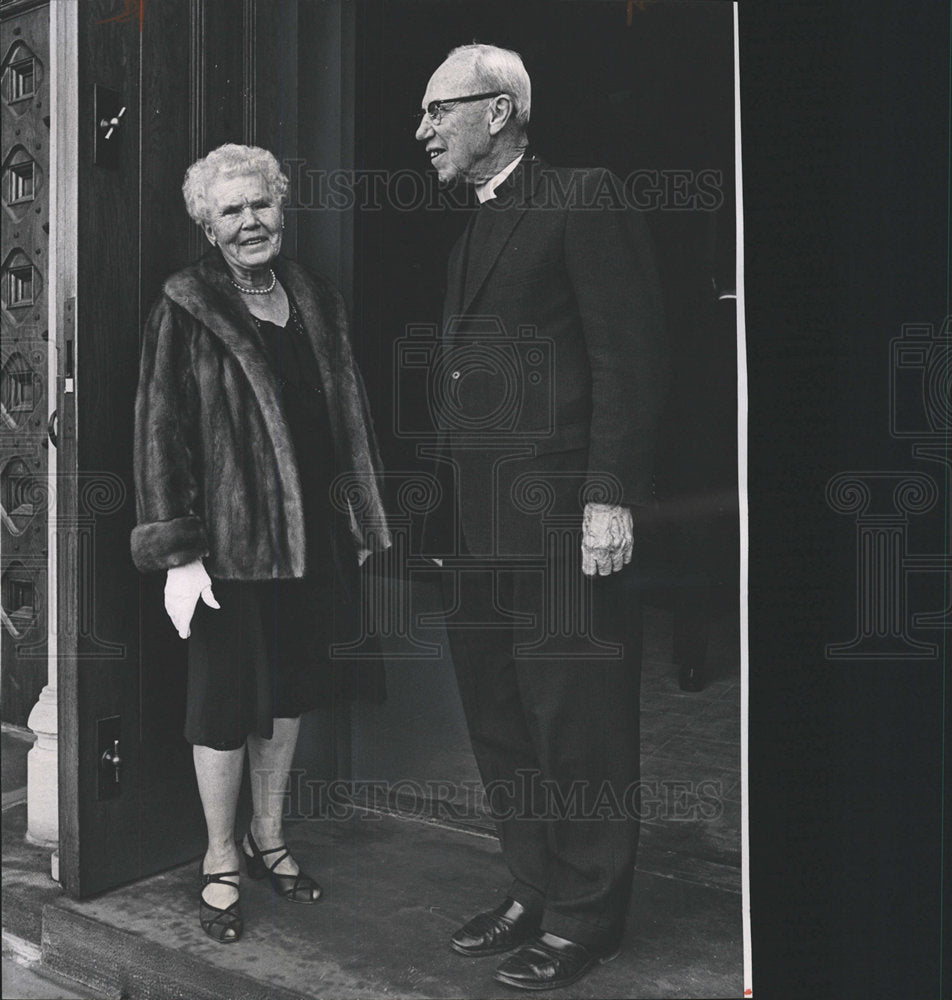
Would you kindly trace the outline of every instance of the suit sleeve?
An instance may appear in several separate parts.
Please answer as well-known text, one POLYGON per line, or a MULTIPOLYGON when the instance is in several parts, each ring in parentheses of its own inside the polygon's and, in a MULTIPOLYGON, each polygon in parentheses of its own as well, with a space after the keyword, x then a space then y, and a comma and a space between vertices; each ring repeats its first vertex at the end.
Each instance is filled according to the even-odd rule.
POLYGON ((589 480, 593 485, 607 475, 621 483, 621 503, 638 508, 651 503, 654 454, 668 378, 668 362, 663 326, 661 294, 650 237, 643 216, 626 206, 618 179, 603 169, 586 175, 582 205, 568 211, 565 229, 565 259, 579 311, 591 369, 592 408, 590 434, 589 480))
POLYGON ((132 559, 141 572, 158 571, 187 563, 209 553, 206 532, 198 510, 200 489, 195 467, 197 457, 197 393, 188 350, 189 324, 193 321, 164 294, 152 309, 145 326, 135 407, 134 450, 133 461, 136 496, 137 524, 131 535, 132 559))

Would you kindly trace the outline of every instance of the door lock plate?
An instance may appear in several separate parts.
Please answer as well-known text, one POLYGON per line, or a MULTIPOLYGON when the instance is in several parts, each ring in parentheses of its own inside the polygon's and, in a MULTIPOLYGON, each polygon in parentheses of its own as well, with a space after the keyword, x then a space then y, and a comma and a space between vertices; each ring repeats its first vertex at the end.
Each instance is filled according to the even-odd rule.
POLYGON ((119 797, 121 790, 121 772, 123 761, 120 752, 121 744, 120 739, 121 735, 120 716, 114 716, 98 720, 97 725, 97 755, 98 761, 97 800, 105 800, 119 797))
POLYGON ((96 85, 94 91, 95 142, 94 153, 94 164, 110 169, 119 169, 119 159, 120 141, 127 109, 119 92, 101 85, 96 85))

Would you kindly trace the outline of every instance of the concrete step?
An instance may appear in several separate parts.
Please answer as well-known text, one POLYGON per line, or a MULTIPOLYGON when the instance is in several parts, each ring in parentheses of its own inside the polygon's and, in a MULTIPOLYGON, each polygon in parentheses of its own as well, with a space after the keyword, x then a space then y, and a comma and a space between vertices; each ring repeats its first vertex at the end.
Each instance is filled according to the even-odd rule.
MULTIPOLYGON (((288 826, 288 842, 302 863, 324 886, 325 898, 314 906, 296 906, 274 896, 266 883, 242 879, 242 902, 246 931, 237 945, 220 945, 203 935, 197 921, 197 861, 85 901, 68 899, 47 876, 48 855, 21 842, 26 809, 17 807, 4 813, 3 923, 25 931, 33 928, 45 968, 91 987, 108 997, 155 1000, 346 1000, 387 997, 415 998, 512 996, 491 978, 498 959, 465 960, 446 947, 449 934, 470 915, 499 901, 509 880, 495 839, 390 816, 357 815, 347 820, 300 821, 288 826)), ((673 866, 667 875, 636 872, 629 923, 622 955, 568 989, 551 994, 562 998, 733 997, 742 993, 741 896, 736 892, 683 879, 673 866)))

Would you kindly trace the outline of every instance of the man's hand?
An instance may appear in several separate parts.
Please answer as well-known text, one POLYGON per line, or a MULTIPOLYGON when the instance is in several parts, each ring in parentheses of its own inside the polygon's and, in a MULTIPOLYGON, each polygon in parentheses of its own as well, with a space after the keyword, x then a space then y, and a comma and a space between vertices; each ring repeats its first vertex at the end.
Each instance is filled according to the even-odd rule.
POLYGON ((631 561, 633 545, 633 529, 631 511, 626 507, 594 503, 587 503, 584 509, 582 543, 582 572, 590 577, 597 573, 604 576, 619 570, 631 561))
POLYGON ((190 624, 199 596, 209 608, 220 609, 213 593, 210 579, 200 559, 185 565, 168 569, 164 595, 166 610, 181 639, 188 638, 190 634, 190 624))

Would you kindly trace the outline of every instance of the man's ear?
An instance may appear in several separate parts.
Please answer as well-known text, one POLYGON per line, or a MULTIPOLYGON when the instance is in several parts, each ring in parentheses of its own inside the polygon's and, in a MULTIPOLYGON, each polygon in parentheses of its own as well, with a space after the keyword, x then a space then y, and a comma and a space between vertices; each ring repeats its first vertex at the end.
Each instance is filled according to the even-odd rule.
POLYGON ((502 94, 493 99, 491 106, 491 114, 489 126, 491 135, 496 135, 504 128, 511 118, 513 114, 513 103, 511 98, 506 94, 502 94))

